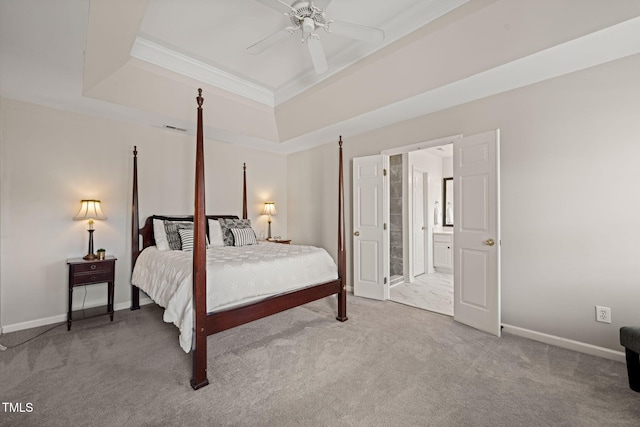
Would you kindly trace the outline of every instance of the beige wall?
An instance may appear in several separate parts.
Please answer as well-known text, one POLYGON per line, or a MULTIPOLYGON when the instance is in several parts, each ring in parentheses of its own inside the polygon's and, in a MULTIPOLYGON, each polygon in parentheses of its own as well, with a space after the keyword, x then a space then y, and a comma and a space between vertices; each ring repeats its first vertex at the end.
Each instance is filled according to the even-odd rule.
MULTIPOLYGON (((72 221, 82 198, 99 198, 102 202, 107 221, 95 221, 95 248, 102 247, 117 257, 115 301, 118 308, 128 307, 130 298, 130 212, 132 177, 132 149, 137 144, 139 155, 140 221, 152 214, 188 214, 193 212, 195 137, 162 129, 135 125, 52 109, 3 98, 0 107, 0 170, 2 179, 0 197, 1 238, 0 243, 0 265, 1 325, 5 332, 66 319, 67 289, 67 272, 66 259, 86 254, 88 238, 86 223, 72 221)), ((205 140, 207 213, 241 215, 242 195, 242 163, 246 161, 248 170, 248 212, 258 234, 266 234, 266 218, 259 215, 264 200, 276 200, 279 214, 273 218, 273 233, 287 235, 286 157, 214 141, 205 140)), ((106 304, 106 285, 87 286, 86 306, 106 304)), ((74 304, 81 304, 85 292, 79 287, 74 293, 74 304)))
MULTIPOLYGON (((501 128, 502 268, 502 322, 510 325, 619 351, 618 328, 624 325, 637 325, 640 296, 638 245, 640 241, 640 199, 636 188, 640 180, 640 121, 637 116, 640 109, 640 54, 627 58, 425 116, 355 137, 345 136, 345 188, 348 260, 351 267, 351 178, 353 157, 377 154, 382 150, 461 133, 471 135, 497 128, 501 128), (595 304, 611 307, 613 323, 609 325, 595 322, 595 304)), ((337 213, 337 143, 328 143, 317 148, 290 155, 288 161, 289 237, 296 241, 326 246, 335 256, 337 213)), ((351 286, 352 275, 349 271, 348 279, 351 286)))

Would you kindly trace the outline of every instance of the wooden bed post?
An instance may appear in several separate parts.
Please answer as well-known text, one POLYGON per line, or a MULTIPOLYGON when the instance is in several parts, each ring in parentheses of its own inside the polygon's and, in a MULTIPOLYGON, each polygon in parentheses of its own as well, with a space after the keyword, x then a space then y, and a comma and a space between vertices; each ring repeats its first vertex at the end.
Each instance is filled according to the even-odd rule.
MULTIPOLYGON (((131 256, 131 265, 132 273, 139 253, 139 219, 138 196, 137 164, 137 146, 134 146, 133 156, 134 154, 133 165, 133 185, 132 208, 132 218, 131 235, 132 239, 131 256)), ((131 291, 131 310, 135 310, 140 309, 139 301, 140 289, 132 284, 131 291)))
POLYGON ((246 163, 244 163, 243 166, 243 214, 242 219, 248 219, 247 202, 246 179, 246 163))
POLYGON ((190 383, 193 389, 196 390, 209 384, 207 377, 207 333, 206 329, 207 319, 206 266, 206 226, 205 203, 204 157, 203 138, 202 105, 204 100, 202 96, 202 89, 198 89, 197 128, 196 166, 195 181, 194 226, 193 273, 193 309, 195 320, 195 328, 194 332, 195 344, 193 351, 193 371, 190 383))
POLYGON ((344 216, 343 171, 343 143, 341 135, 339 141, 339 175, 338 204, 338 274, 340 281, 340 289, 337 295, 338 297, 338 315, 336 319, 342 322, 347 321, 348 319, 346 311, 346 254, 344 246, 345 242, 344 216))

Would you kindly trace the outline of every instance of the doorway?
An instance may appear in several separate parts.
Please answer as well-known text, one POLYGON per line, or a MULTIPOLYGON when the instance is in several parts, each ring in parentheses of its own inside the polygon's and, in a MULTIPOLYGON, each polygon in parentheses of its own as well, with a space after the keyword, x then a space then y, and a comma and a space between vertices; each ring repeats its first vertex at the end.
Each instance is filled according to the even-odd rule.
POLYGON ((443 188, 443 177, 451 177, 453 173, 453 145, 449 142, 443 145, 417 149, 389 156, 389 168, 390 172, 388 198, 390 226, 389 253, 391 279, 389 297, 391 301, 451 316, 453 315, 453 266, 451 262, 447 265, 442 263, 443 256, 449 254, 448 260, 452 260, 452 244, 442 245, 442 239, 452 239, 452 228, 444 226, 441 207, 445 204, 443 188))
MULTIPOLYGON (((353 207, 352 211, 353 227, 353 283, 354 295, 381 300, 390 299, 389 266, 389 198, 385 196, 389 190, 387 174, 390 155, 408 153, 453 142, 453 191, 454 199, 452 240, 455 244, 453 252, 454 312, 454 320, 500 337, 500 235, 499 128, 482 133, 464 137, 458 135, 384 151, 377 155, 353 158, 352 180, 353 184, 353 207)), ((408 241, 403 241, 403 250, 412 252, 412 235, 403 231, 408 241)), ((425 242, 433 245, 433 230, 425 242)), ((402 265, 406 275, 407 267, 402 265)), ((427 253, 432 254, 433 246, 427 253)))

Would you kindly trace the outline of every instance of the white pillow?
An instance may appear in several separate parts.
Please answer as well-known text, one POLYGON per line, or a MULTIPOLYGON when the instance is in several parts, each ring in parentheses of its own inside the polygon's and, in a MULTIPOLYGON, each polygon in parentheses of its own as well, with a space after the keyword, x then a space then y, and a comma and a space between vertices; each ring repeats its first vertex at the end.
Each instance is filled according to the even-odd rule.
POLYGON ((212 247, 220 246, 224 246, 223 236, 219 221, 214 219, 208 219, 209 231, 209 246, 212 247))
POLYGON ((153 221, 154 239, 155 237, 156 246, 158 250, 168 250, 170 249, 166 234, 165 226, 164 224, 164 220, 158 219, 154 219, 153 221))

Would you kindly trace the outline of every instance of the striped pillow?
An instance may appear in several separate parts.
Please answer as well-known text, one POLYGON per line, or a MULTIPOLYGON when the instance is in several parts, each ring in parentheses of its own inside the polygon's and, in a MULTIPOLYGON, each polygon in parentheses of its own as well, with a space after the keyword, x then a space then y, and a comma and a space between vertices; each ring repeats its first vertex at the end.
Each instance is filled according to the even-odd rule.
MULTIPOLYGON (((179 229, 178 232, 180 236, 181 243, 181 247, 182 251, 190 252, 193 251, 194 242, 193 229, 179 229)), ((209 248, 209 240, 207 236, 206 243, 206 247, 209 248)))
POLYGON ((256 245, 257 243, 256 237, 255 233, 252 228, 230 228, 232 233, 234 241, 234 246, 238 247, 243 246, 252 245, 256 245))

